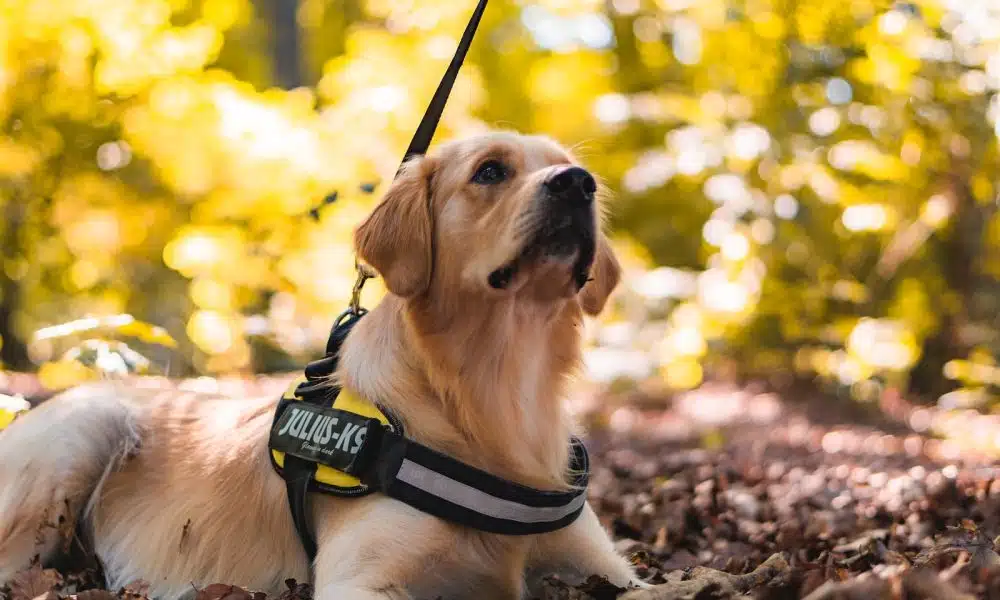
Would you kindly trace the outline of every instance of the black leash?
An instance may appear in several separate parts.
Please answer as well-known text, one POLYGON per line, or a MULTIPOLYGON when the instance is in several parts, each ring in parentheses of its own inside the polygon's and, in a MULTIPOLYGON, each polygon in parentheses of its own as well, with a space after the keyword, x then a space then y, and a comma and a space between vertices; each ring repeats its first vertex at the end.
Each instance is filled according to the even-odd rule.
POLYGON ((459 71, 470 47, 487 4, 487 0, 480 0, 469 21, 450 64, 437 88, 419 125, 404 155, 403 163, 416 155, 421 155, 425 154, 433 138, 437 126, 451 92, 459 71))

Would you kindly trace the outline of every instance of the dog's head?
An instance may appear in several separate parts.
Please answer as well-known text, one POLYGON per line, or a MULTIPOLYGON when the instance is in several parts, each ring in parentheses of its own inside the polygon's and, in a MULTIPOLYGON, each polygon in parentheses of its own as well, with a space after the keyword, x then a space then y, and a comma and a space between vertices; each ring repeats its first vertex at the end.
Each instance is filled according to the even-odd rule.
POLYGON ((597 181, 558 144, 546 138, 505 133, 495 133, 446 144, 433 154, 408 160, 379 205, 354 233, 359 256, 380 272, 389 292, 404 298, 441 297, 450 290, 460 289, 464 296, 542 303, 577 301, 585 312, 596 315, 619 280, 619 265, 602 231, 597 181))

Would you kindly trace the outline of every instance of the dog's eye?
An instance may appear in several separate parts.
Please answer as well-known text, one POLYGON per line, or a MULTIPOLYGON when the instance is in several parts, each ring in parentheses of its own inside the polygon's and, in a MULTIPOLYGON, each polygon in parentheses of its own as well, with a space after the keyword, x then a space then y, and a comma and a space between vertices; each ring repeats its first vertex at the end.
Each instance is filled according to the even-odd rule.
POLYGON ((488 160, 479 167, 472 178, 472 182, 481 185, 491 185, 499 183, 505 180, 508 176, 508 171, 504 164, 496 160, 488 160))

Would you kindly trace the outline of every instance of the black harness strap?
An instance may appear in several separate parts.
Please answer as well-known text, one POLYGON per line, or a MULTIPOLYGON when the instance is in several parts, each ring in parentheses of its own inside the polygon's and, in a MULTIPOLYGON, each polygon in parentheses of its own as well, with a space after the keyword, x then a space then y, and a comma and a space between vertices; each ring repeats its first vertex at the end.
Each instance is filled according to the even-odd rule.
MULTIPOLYGON (((323 358, 308 364, 305 370, 306 381, 299 385, 294 394, 303 401, 314 406, 321 406, 330 398, 339 395, 339 388, 329 385, 328 377, 337 370, 340 349, 349 332, 366 312, 363 309, 357 313, 347 313, 334 323, 327 343, 326 354, 323 358)), ((310 561, 314 561, 317 551, 317 545, 313 535, 309 517, 311 505, 308 499, 310 489, 313 485, 318 463, 286 452, 283 467, 280 472, 285 481, 289 506, 294 525, 310 561)), ((277 407, 271 430, 276 430, 279 419, 291 402, 283 398, 277 407)))
POLYGON ((317 544, 312 534, 312 530, 308 516, 312 504, 308 500, 309 489, 317 468, 317 463, 313 463, 291 455, 286 455, 284 464, 283 475, 285 479, 288 502, 294 525, 311 563, 315 560, 317 553, 317 544))
POLYGON ((589 459, 585 448, 579 439, 573 437, 570 470, 574 477, 567 491, 546 491, 530 488, 492 475, 399 435, 384 432, 375 464, 368 477, 369 484, 382 493, 442 519, 483 531, 504 535, 527 535, 552 532, 567 526, 577 518, 585 506, 587 485, 589 477, 589 459))

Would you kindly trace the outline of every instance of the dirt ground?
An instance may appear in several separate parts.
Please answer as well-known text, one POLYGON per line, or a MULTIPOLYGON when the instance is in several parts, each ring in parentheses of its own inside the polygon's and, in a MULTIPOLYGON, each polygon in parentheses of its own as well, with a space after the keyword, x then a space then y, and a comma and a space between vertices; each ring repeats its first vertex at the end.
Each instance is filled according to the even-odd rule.
MULTIPOLYGON (((595 577, 575 587, 551 577, 544 585, 543 599, 704 599, 749 596, 768 599, 889 598, 1000 598, 1000 470, 988 456, 973 456, 948 442, 915 433, 904 425, 820 399, 803 401, 745 388, 710 386, 663 403, 633 394, 624 397, 584 397, 575 408, 590 431, 588 443, 594 465, 590 493, 592 503, 625 554, 631 557, 640 574, 657 588, 625 591, 595 577)), ((75 595, 78 600, 142 600, 144 593, 141 581, 124 590, 99 591, 96 574, 64 560, 55 570, 37 567, 20 575, 0 596, 23 600, 49 595, 48 600, 75 595)), ((198 592, 198 600, 265 600, 264 596, 219 582, 198 592)), ((310 586, 290 581, 280 600, 310 600, 310 586)))

